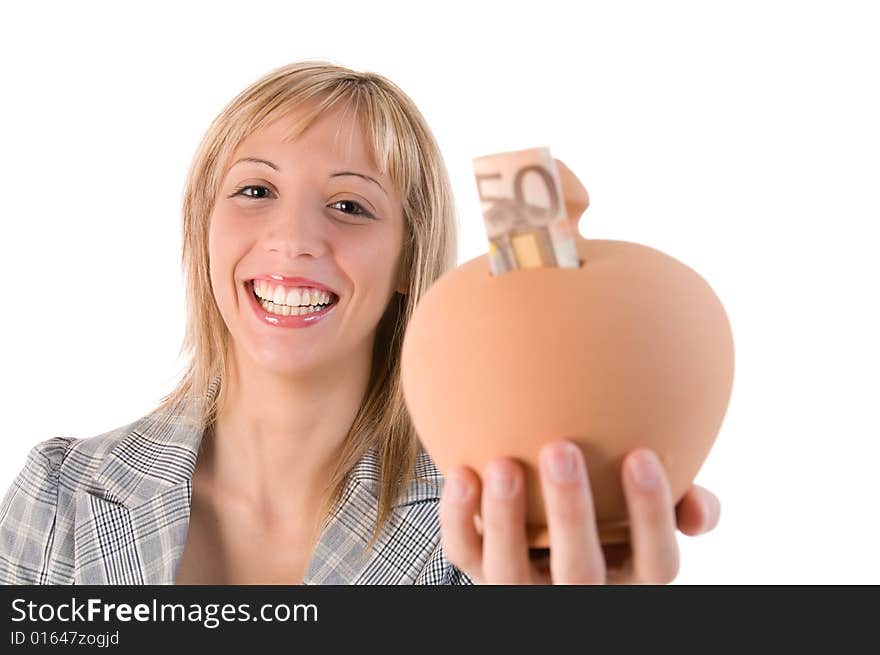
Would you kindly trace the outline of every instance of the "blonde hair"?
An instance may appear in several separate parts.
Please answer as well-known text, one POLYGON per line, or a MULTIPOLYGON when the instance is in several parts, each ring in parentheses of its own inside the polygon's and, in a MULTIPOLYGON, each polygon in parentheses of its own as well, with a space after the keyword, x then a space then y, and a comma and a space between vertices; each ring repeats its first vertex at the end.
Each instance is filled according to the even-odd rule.
POLYGON ((234 150, 247 136, 294 110, 305 111, 290 138, 294 138, 324 112, 342 103, 353 108, 377 168, 389 176, 402 198, 405 229, 401 271, 407 274, 407 293, 395 293, 377 328, 370 383, 344 443, 336 472, 328 483, 322 516, 326 521, 333 506, 341 501, 351 469, 372 446, 378 447, 381 480, 375 528, 367 548, 372 547, 414 474, 419 444, 404 403, 400 378, 401 348, 404 332, 420 298, 439 276, 455 264, 457 242, 454 201, 446 169, 438 146, 424 118, 410 98, 387 78, 372 72, 359 72, 325 61, 310 60, 291 63, 271 71, 236 96, 213 121, 197 149, 188 174, 182 202, 182 259, 186 296, 186 331, 180 353, 189 359, 178 387, 161 399, 158 411, 168 411, 192 400, 205 400, 198 419, 201 429, 210 429, 225 401, 228 331, 215 302, 209 275, 208 228, 214 202, 234 150))

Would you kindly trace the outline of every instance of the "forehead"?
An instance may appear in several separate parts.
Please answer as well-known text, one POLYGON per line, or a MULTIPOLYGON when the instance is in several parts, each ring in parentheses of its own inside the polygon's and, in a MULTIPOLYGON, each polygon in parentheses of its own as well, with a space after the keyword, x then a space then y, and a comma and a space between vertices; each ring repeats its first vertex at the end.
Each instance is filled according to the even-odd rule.
POLYGON ((273 156, 291 161, 302 161, 307 157, 311 165, 321 165, 334 166, 347 165, 380 175, 378 168, 356 115, 350 110, 335 108, 318 115, 303 132, 300 126, 305 112, 290 112, 251 133, 238 146, 231 161, 235 161, 239 156, 273 156))

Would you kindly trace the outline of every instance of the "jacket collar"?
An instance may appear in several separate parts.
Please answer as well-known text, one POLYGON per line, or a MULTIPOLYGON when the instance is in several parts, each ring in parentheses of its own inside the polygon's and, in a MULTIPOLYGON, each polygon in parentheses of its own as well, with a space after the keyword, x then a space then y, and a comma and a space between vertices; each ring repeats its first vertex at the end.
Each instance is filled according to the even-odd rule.
MULTIPOLYGON (((200 444, 204 433, 199 422, 204 403, 216 396, 221 381, 218 376, 209 386, 206 400, 189 401, 182 410, 163 413, 155 411, 139 419, 116 447, 110 451, 93 477, 93 488, 105 499, 132 509, 154 498, 173 486, 187 481, 191 482, 200 444)), ((418 501, 439 499, 442 486, 442 476, 425 450, 421 447, 416 464, 415 477, 397 504, 403 505, 418 501)), ((378 497, 380 480, 380 463, 375 447, 370 449, 352 469, 348 485, 361 484, 378 497)))
MULTIPOLYGON (((75 584, 173 584, 185 543, 191 501, 192 477, 203 433, 199 420, 204 403, 219 391, 220 378, 214 378, 205 399, 187 402, 182 409, 168 412, 154 411, 130 425, 117 445, 108 452, 92 477, 91 486, 76 499, 75 584)), ((369 536, 351 526, 363 525, 369 514, 374 521, 380 481, 378 456, 374 447, 353 468, 340 506, 331 517, 323 532, 303 580, 304 584, 349 584, 363 578, 375 561, 359 568, 351 568, 351 562, 335 554, 342 538, 349 544, 365 544, 369 536)), ((395 507, 395 513, 406 512, 407 506, 424 501, 438 501, 444 480, 425 450, 421 448, 416 467, 415 477, 395 507)), ((412 538, 392 528, 373 549, 401 548, 400 540, 412 538)), ((404 570, 400 573, 408 578, 413 571, 404 570)), ((433 547, 426 543, 418 549, 433 547)))

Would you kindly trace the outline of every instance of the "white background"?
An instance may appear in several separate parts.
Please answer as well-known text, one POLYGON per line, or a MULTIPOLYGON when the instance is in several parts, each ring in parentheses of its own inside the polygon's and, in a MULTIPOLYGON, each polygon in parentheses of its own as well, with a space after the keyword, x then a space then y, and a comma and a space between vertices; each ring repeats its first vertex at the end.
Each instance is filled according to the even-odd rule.
POLYGON ((658 248, 690 265, 710 283, 726 307, 733 328, 737 358, 733 396, 722 430, 696 481, 719 495, 723 510, 717 530, 701 537, 678 536, 682 554, 678 583, 880 583, 878 379, 878 222, 880 218, 880 28, 869 3, 693 2, 506 2, 458 3, 174 3, 155 5, 32 2, 7 4, 0 27, 2 276, 0 486, 9 487, 32 445, 55 435, 86 437, 126 424, 150 410, 183 370, 177 355, 184 328, 179 219, 184 178, 199 138, 225 103, 260 75, 291 60, 316 57, 389 76, 413 98, 433 128, 453 177, 461 224, 460 262, 487 251, 471 170, 472 156, 545 144, 580 176, 593 200, 580 225, 583 236, 635 241, 658 248))

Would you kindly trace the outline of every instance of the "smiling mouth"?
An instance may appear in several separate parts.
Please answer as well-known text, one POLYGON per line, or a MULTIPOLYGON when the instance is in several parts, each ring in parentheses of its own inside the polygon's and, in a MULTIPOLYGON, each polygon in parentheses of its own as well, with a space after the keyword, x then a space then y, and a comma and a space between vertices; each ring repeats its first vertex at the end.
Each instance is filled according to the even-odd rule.
POLYGON ((306 316, 319 313, 334 305, 339 301, 339 297, 332 292, 328 292, 329 298, 327 302, 313 302, 310 297, 307 299, 301 296, 294 299, 294 302, 299 301, 299 304, 294 304, 288 305, 286 302, 278 303, 261 298, 255 291, 253 280, 246 283, 249 292, 258 304, 267 312, 281 316, 306 316))

